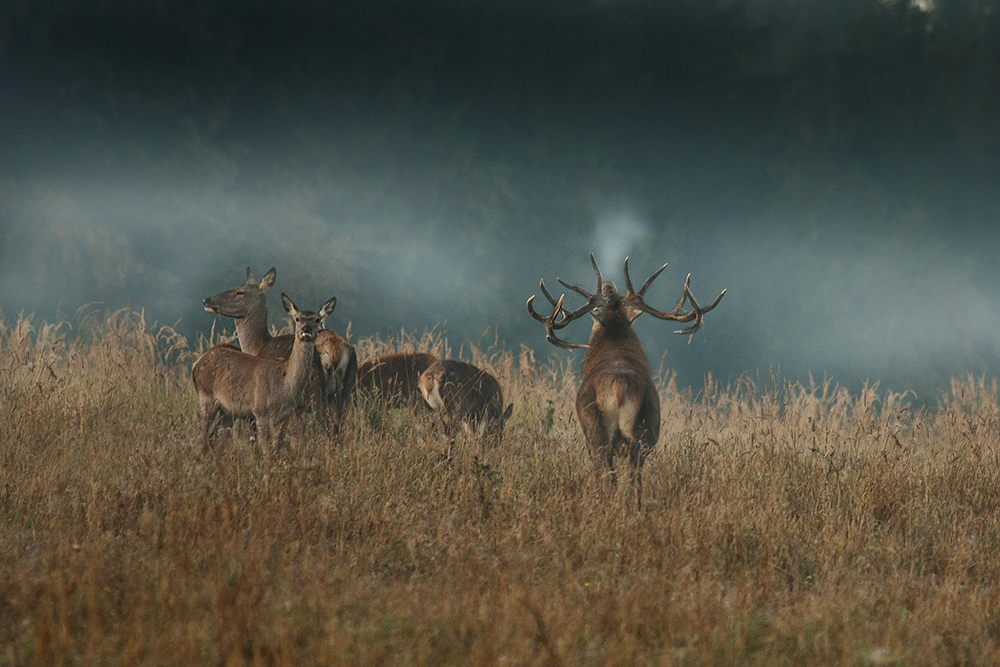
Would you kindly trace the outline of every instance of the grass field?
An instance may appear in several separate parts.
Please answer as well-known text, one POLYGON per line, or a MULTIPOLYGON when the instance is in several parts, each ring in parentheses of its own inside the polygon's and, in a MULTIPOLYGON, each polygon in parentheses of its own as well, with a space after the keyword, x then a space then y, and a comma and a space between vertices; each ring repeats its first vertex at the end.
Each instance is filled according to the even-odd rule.
POLYGON ((449 351, 441 338, 357 341, 360 354, 427 345, 491 368, 516 408, 502 446, 479 460, 461 440, 451 465, 441 458, 446 445, 421 416, 361 404, 335 440, 311 424, 289 431, 288 446, 273 461, 252 447, 245 427, 205 456, 198 449, 197 401, 189 376, 197 344, 146 323, 141 313, 123 311, 109 316, 81 313, 69 324, 0 321, 0 665, 920 665, 1000 665, 1000 429, 995 379, 959 378, 934 409, 911 409, 909 396, 868 389, 856 395, 828 384, 802 385, 772 377, 746 378, 726 387, 710 381, 696 394, 679 391, 667 376, 661 384, 663 419, 660 441, 645 467, 644 510, 637 513, 626 488, 612 498, 601 498, 574 412, 575 367, 529 351, 449 351))

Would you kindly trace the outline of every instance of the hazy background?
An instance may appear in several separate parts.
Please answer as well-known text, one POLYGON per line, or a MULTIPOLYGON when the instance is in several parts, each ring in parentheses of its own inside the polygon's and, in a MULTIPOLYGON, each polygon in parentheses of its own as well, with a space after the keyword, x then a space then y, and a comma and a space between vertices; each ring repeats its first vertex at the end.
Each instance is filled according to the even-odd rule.
MULTIPOLYGON (((145 308, 148 317, 190 335, 209 331, 215 318, 201 309, 201 299, 240 283, 249 264, 259 276, 277 266, 271 321, 280 321, 280 290, 306 308, 339 297, 330 325, 358 336, 444 326, 451 340, 531 346, 542 356, 556 352, 523 307, 542 277, 554 290, 557 276, 593 289, 588 252, 594 249, 605 276, 623 285, 622 262, 627 253, 636 282, 670 261, 646 296, 651 306, 673 308, 689 271, 695 296, 707 303, 724 287, 729 293, 692 342, 667 332, 679 327, 645 316, 636 323, 655 369, 665 357, 684 385, 773 369, 791 379, 828 376, 856 390, 866 378, 933 402, 953 374, 995 375, 1000 357, 1000 243, 1000 1, 797 0, 358 2, 185 2, 174 0, 0 0, 0 308, 8 321, 24 310, 41 319, 67 318, 88 301, 145 308)), ((565 330, 565 338, 585 342, 590 320, 565 330)))

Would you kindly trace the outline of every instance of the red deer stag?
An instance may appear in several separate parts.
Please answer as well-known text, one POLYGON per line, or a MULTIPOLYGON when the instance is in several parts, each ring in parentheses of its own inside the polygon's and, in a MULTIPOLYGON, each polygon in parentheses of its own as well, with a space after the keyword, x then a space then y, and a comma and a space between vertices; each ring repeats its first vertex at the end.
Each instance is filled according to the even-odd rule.
POLYGON ((389 407, 412 407, 426 404, 421 396, 420 385, 420 375, 438 359, 434 354, 417 352, 389 354, 369 359, 359 365, 355 387, 356 396, 366 396, 382 405, 389 407))
POLYGON ((485 443, 495 444, 500 440, 505 425, 512 413, 513 403, 504 408, 502 389, 497 380, 489 373, 471 364, 456 360, 438 360, 422 373, 419 383, 421 393, 427 403, 439 416, 449 437, 453 440, 460 426, 479 438, 485 450, 485 443))
POLYGON ((558 279, 563 286, 586 297, 587 303, 570 313, 563 309, 564 294, 556 301, 540 280, 541 291, 555 309, 548 318, 538 314, 533 307, 534 296, 528 299, 527 308, 532 317, 544 324, 547 341, 563 349, 586 349, 583 376, 576 400, 577 413, 600 481, 607 479, 611 487, 615 487, 614 456, 619 451, 628 455, 638 507, 642 504, 641 468, 647 455, 657 442, 660 428, 660 405, 658 391, 653 382, 647 356, 631 323, 644 312, 660 319, 693 323, 690 327, 674 333, 688 335, 700 330, 704 314, 715 308, 725 294, 725 289, 708 307, 700 307, 690 291, 690 273, 685 281, 681 300, 673 311, 663 312, 644 304, 643 295, 653 280, 667 267, 666 263, 648 278, 638 292, 634 291, 625 258, 626 295, 620 294, 612 282, 603 280, 593 253, 591 259, 596 278, 596 289, 594 294, 558 279), (589 312, 594 319, 588 345, 569 343, 558 338, 556 332, 589 312), (691 311, 683 311, 686 300, 691 303, 691 311))
MULTIPOLYGON (((293 346, 293 336, 289 334, 272 336, 267 325, 266 293, 275 281, 276 271, 273 267, 258 283, 248 266, 246 283, 204 300, 204 306, 206 311, 234 318, 241 349, 249 354, 277 360, 287 359, 293 346)), ((342 421, 353 391, 357 364, 357 355, 352 345, 338 333, 325 328, 318 330, 314 366, 308 394, 321 423, 327 423, 327 407, 333 406, 337 427, 342 421)))
POLYGON ((208 449, 221 412, 235 419, 253 417, 257 423, 259 444, 265 453, 271 445, 276 451, 280 444, 284 422, 303 402, 312 371, 316 340, 322 321, 334 310, 336 299, 331 299, 318 311, 300 311, 286 295, 282 293, 282 302, 285 309, 292 317, 295 324, 294 341, 290 356, 284 360, 271 359, 247 354, 228 345, 217 345, 206 352, 193 364, 192 377, 199 399, 202 416, 202 435, 203 451, 208 449))

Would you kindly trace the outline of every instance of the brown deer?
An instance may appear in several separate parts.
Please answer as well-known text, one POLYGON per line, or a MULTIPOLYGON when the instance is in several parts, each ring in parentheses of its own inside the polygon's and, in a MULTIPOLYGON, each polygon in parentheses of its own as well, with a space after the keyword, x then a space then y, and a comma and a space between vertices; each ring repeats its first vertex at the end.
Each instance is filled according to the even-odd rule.
POLYGON ((500 440, 505 425, 512 413, 513 403, 504 408, 502 389, 497 380, 489 373, 471 364, 456 360, 438 360, 425 370, 419 380, 420 390, 428 406, 437 413, 443 424, 447 435, 453 440, 460 427, 479 438, 482 444, 490 443, 495 444, 500 440))
MULTIPOLYGON (((252 355, 279 360, 287 359, 293 347, 293 336, 289 334, 272 336, 269 330, 267 320, 266 292, 273 285, 276 275, 275 267, 267 272, 258 283, 248 266, 246 283, 203 300, 206 311, 234 318, 237 335, 242 350, 252 355)), ((322 423, 327 424, 327 410, 332 405, 335 415, 335 424, 339 427, 343 419, 354 388, 355 375, 357 371, 357 355, 352 345, 341 335, 324 327, 317 333, 312 375, 308 392, 313 409, 322 423)))
POLYGON ((690 273, 685 281, 681 299, 673 311, 663 312, 644 304, 643 295, 654 279, 667 267, 666 263, 648 278, 638 292, 634 291, 625 258, 626 295, 620 294, 612 282, 603 280, 592 252, 591 259, 596 276, 596 289, 594 294, 556 278, 563 286, 586 297, 587 303, 570 313, 563 309, 564 294, 556 301, 540 280, 541 291, 555 309, 550 317, 542 317, 533 308, 534 295, 527 300, 527 308, 532 317, 544 324, 548 342, 564 349, 586 349, 583 376, 576 398, 577 412, 600 483, 606 479, 611 487, 615 487, 614 456, 621 451, 628 455, 638 507, 642 504, 641 468, 647 455, 657 442, 660 428, 660 404, 658 392, 652 378, 647 356, 631 323, 644 312, 660 319, 693 323, 690 327, 674 333, 690 336, 701 328, 704 314, 714 309, 725 295, 726 289, 707 307, 700 307, 690 291, 690 273), (569 343, 558 338, 556 332, 589 312, 594 319, 588 345, 569 343), (683 311, 686 300, 691 303, 691 311, 683 311))
POLYGON ((221 412, 235 419, 253 417, 257 423, 259 444, 265 453, 271 445, 276 451, 280 444, 284 421, 302 404, 312 374, 316 340, 322 321, 335 309, 336 299, 331 299, 318 311, 300 311, 286 295, 282 294, 282 304, 295 322, 294 342, 288 359, 280 360, 251 355, 227 345, 217 345, 206 352, 193 364, 192 377, 199 399, 202 417, 202 449, 207 451, 221 412))
POLYGON ((381 355, 359 364, 355 386, 355 395, 368 397, 387 407, 414 407, 418 405, 426 406, 420 392, 420 377, 425 370, 437 361, 437 357, 431 353, 416 352, 381 355))

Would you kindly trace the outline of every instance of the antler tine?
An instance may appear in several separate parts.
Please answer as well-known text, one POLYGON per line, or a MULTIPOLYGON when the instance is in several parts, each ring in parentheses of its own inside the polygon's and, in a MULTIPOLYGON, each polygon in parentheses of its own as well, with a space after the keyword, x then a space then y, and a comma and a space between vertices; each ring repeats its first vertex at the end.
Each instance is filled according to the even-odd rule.
POLYGON ((569 350, 574 349, 586 349, 588 345, 569 343, 558 338, 555 333, 555 328, 560 328, 568 323, 568 316, 562 308, 562 304, 565 297, 564 293, 555 304, 554 302, 555 309, 552 315, 548 317, 542 316, 535 311, 533 305, 534 295, 529 298, 526 305, 530 315, 535 319, 543 323, 545 327, 547 340, 558 347, 569 350), (561 311, 564 316, 562 322, 556 322, 556 319, 561 311))
POLYGON ((560 278, 557 277, 557 281, 565 287, 582 295, 589 299, 591 299, 594 295, 598 295, 602 293, 602 289, 603 279, 595 258, 593 252, 591 252, 591 257, 592 265, 594 269, 596 277, 596 288, 594 294, 592 294, 577 286, 568 283, 560 278))
MULTIPOLYGON (((564 293, 557 302, 548 292, 546 288, 540 284, 545 295, 552 305, 557 307, 552 317, 552 326, 556 329, 560 329, 589 312, 600 299, 600 295, 593 295, 579 290, 588 297, 588 301, 583 306, 576 310, 567 312, 561 305, 565 297, 564 293), (557 320, 556 316, 561 312, 563 316, 561 320, 557 320)), ((533 310, 530 305, 528 310, 533 310)))
POLYGON ((593 297, 594 295, 579 287, 568 283, 561 279, 562 278, 557 278, 557 281, 565 287, 584 296, 589 299, 593 297))
MULTIPOLYGON (((552 305, 557 307, 556 311, 553 316, 554 318, 561 310, 563 317, 563 321, 557 321, 553 320, 553 326, 556 328, 561 328, 580 315, 573 313, 567 313, 560 305, 565 295, 564 293, 558 302, 548 291, 544 284, 544 280, 542 278, 539 285, 544 295, 550 303, 552 305), (569 317, 569 315, 574 315, 574 317, 569 317)), ((589 299, 588 304, 584 308, 590 305, 589 299)), ((591 295, 587 294, 589 298, 591 295)))
MULTIPOLYGON (((694 324, 687 328, 682 330, 677 330, 673 333, 680 335, 687 335, 691 336, 700 329, 703 323, 703 312, 697 303, 693 295, 690 291, 688 284, 686 282, 684 292, 684 298, 689 299, 692 305, 692 310, 687 315, 688 318, 680 321, 689 321, 691 318, 695 320, 694 324)), ((689 337, 689 343, 692 340, 689 337)))
POLYGON ((690 275, 685 283, 684 296, 683 298, 688 299, 692 305, 692 311, 686 315, 686 319, 679 321, 686 321, 695 320, 694 324, 686 329, 673 332, 680 335, 687 335, 691 336, 700 329, 703 323, 704 314, 712 310, 717 306, 724 296, 727 290, 723 289, 719 296, 708 306, 703 308, 699 306, 689 287, 690 275))
POLYGON ((676 312, 682 312, 683 307, 690 291, 690 285, 691 273, 688 273, 685 280, 684 284, 684 288, 682 291, 682 295, 675 309, 676 312))
POLYGON ((669 264, 666 263, 650 276, 643 284, 639 291, 635 292, 631 281, 628 266, 629 258, 626 256, 624 266, 626 285, 627 291, 626 296, 634 295, 641 298, 653 280, 661 274, 669 264))
POLYGON ((602 287, 603 283, 602 276, 595 257, 593 252, 590 253, 591 262, 595 272, 596 278, 596 285, 595 294, 602 294, 602 287))
POLYGON ((548 291, 544 284, 544 279, 542 279, 539 284, 540 288, 544 295, 550 303, 551 305, 556 306, 557 302, 551 295, 548 291))
MULTIPOLYGON (((692 313, 683 313, 683 307, 687 296, 687 292, 683 293, 678 305, 671 311, 667 312, 661 311, 646 304, 643 299, 642 295, 648 287, 652 280, 662 272, 666 266, 665 264, 645 282, 639 292, 636 293, 630 289, 625 298, 626 303, 632 308, 649 314, 659 319, 684 322, 689 321, 696 316, 692 313)), ((690 280, 690 273, 685 282, 685 291, 690 280)))
POLYGON ((540 288, 547 299, 554 307, 554 311, 550 317, 542 317, 534 310, 533 305, 534 296, 528 299, 527 308, 532 317, 545 325, 546 331, 546 338, 555 345, 564 349, 580 349, 589 347, 585 345, 569 343, 560 339, 555 335, 555 331, 561 329, 573 321, 590 312, 596 306, 604 301, 602 290, 602 276, 592 251, 591 260, 597 282, 597 290, 592 294, 581 288, 570 284, 557 277, 557 280, 565 287, 586 297, 587 301, 584 305, 574 311, 565 311, 562 305, 565 298, 565 293, 556 301, 544 285, 544 280, 540 281, 540 288), (558 319, 561 312, 562 318, 558 319))
POLYGON ((727 292, 727 289, 723 289, 718 297, 708 306, 702 309, 702 313, 706 313, 714 309, 719 303, 727 292))
POLYGON ((656 277, 657 278, 667 267, 669 263, 665 263, 645 281, 637 294, 641 297, 656 277))

